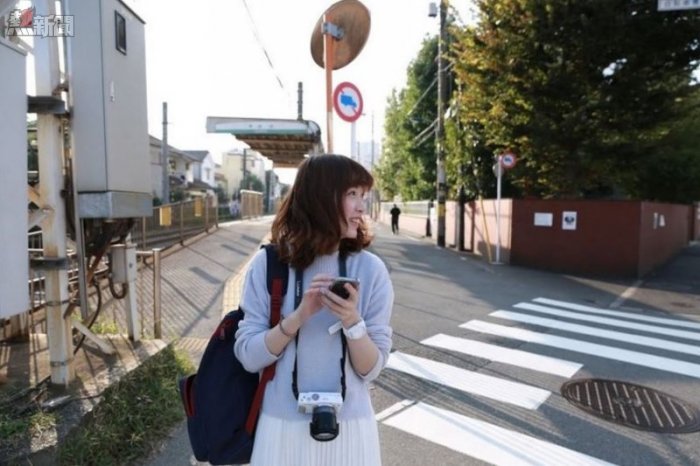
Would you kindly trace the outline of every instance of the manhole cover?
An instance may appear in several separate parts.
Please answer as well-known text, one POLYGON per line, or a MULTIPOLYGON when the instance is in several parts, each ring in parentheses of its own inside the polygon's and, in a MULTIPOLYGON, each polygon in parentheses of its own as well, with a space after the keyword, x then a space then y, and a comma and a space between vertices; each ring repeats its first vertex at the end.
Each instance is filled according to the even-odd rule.
POLYGON ((672 396, 651 388, 625 382, 600 379, 579 379, 564 383, 561 388, 561 393, 569 402, 586 411, 601 418, 635 428, 648 431, 667 433, 686 433, 700 430, 700 412, 693 406, 672 396))

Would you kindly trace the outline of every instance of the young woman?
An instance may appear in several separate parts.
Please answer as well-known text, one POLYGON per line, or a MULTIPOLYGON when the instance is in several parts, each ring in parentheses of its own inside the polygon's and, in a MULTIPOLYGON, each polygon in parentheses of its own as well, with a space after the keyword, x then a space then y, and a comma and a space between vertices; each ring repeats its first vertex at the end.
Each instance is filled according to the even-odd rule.
MULTIPOLYGON (((245 315, 236 336, 235 354, 248 371, 256 372, 276 361, 275 377, 267 386, 257 430, 251 465, 256 466, 351 466, 376 466, 381 464, 378 431, 367 385, 377 377, 386 364, 391 346, 392 331, 390 324, 394 293, 387 269, 380 258, 365 250, 372 241, 363 218, 365 208, 365 195, 373 183, 372 177, 361 165, 347 157, 336 155, 321 155, 307 158, 299 168, 294 185, 284 200, 272 226, 272 243, 276 244, 282 261, 290 265, 287 293, 283 301, 281 323, 269 329, 270 300, 266 286, 266 255, 263 249, 253 259, 245 279, 241 302, 245 315), (318 415, 300 412, 298 399, 308 393, 335 393, 331 400, 342 399, 342 405, 318 410, 318 415), (348 297, 344 299, 329 289, 333 279, 340 275, 342 261, 346 269, 343 275, 359 279, 358 288, 348 283, 344 285, 348 297), (317 433, 327 428, 333 413, 339 425, 339 434, 317 433)), ((311 412, 316 406, 312 399, 306 410, 311 412)))

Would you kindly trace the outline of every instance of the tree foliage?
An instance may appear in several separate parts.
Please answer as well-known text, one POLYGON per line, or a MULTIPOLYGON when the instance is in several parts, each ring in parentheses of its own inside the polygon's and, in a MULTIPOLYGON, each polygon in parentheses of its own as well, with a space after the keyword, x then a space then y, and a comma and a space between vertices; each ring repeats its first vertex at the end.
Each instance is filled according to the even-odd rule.
POLYGON ((399 195, 403 200, 425 199, 435 196, 436 165, 435 160, 434 132, 436 116, 437 37, 424 39, 421 50, 408 68, 407 83, 406 88, 398 92, 394 90, 387 103, 385 122, 385 137, 382 157, 378 167, 378 184, 384 199, 389 199, 399 195))
MULTIPOLYGON (((450 27, 449 59, 455 83, 450 88, 450 102, 446 125, 446 161, 449 196, 455 198, 458 187, 464 186, 469 197, 495 195, 494 157, 508 149, 518 154, 518 164, 504 178, 504 196, 568 197, 612 197, 684 202, 700 199, 700 160, 697 125, 700 118, 700 86, 692 79, 700 64, 700 10, 658 12, 656 0, 477 0, 479 15, 476 25, 463 28, 450 27)), ((385 198, 398 195, 407 200, 435 196, 435 151, 433 126, 436 116, 437 37, 425 38, 423 46, 408 70, 406 88, 394 92, 387 102, 384 149, 378 179, 385 198)))
POLYGON ((463 162, 473 166, 485 149, 493 155, 511 149, 519 155, 519 164, 507 175, 521 195, 549 197, 584 197, 634 195, 644 198, 667 199, 668 192, 657 187, 673 170, 661 173, 653 168, 673 152, 676 159, 683 142, 690 142, 683 134, 697 100, 698 86, 691 85, 691 73, 700 58, 700 16, 696 13, 663 13, 656 11, 656 1, 645 0, 483 0, 479 2, 480 18, 477 26, 463 30, 456 44, 455 72, 463 90, 456 97, 460 110, 460 124, 466 133, 462 138, 472 142, 462 156, 463 162), (672 139, 676 149, 669 146, 672 139))

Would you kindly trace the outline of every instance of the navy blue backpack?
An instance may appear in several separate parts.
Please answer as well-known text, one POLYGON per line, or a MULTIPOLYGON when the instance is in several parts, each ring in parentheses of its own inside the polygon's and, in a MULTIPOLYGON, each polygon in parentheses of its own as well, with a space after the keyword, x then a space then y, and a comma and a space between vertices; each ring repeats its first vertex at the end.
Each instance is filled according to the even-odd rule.
MULTIPOLYGON (((240 307, 225 316, 212 335, 203 355, 197 373, 180 379, 179 390, 187 417, 188 434, 193 452, 197 461, 207 461, 213 465, 249 463, 252 452, 256 425, 261 406, 266 383, 274 378, 275 363, 264 369, 262 377, 257 373, 248 373, 234 355, 235 334, 245 314, 240 307)), ((271 297, 270 328, 274 327, 280 321, 280 310, 283 298, 286 293, 288 278, 288 266, 279 262, 275 245, 265 245, 267 257, 267 287, 271 297)))

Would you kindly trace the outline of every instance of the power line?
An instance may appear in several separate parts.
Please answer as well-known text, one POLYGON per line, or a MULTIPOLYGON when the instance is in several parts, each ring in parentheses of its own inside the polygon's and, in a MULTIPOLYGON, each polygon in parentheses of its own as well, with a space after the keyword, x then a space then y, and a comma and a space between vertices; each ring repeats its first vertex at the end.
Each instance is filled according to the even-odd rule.
POLYGON ((266 49, 259 35, 257 27, 255 21, 249 8, 246 0, 242 0, 243 5, 244 5, 250 21, 252 31, 256 40, 261 48, 274 75, 281 88, 285 94, 289 97, 289 94, 278 74, 266 49))

